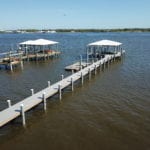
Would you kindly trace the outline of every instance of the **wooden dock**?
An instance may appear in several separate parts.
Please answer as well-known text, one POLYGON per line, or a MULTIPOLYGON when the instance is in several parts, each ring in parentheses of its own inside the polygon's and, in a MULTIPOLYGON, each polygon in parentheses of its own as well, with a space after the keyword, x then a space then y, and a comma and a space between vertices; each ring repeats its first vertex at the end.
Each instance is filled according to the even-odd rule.
POLYGON ((26 61, 31 61, 46 60, 50 59, 50 58, 58 56, 61 53, 58 51, 52 51, 49 53, 39 53, 31 54, 23 55, 25 54, 18 52, 14 52, 16 53, 11 54, 11 52, 2 53, 5 54, 5 57, 0 58, 0 69, 3 68, 8 69, 12 71, 14 67, 15 66, 16 66, 20 65, 22 69, 23 67, 23 62, 26 61))
POLYGON ((48 87, 36 93, 35 94, 33 88, 32 91, 32 95, 28 97, 14 105, 11 105, 11 103, 9 99, 8 102, 8 108, 0 112, 0 127, 4 126, 6 124, 12 120, 18 117, 18 116, 22 116, 22 124, 25 125, 26 123, 25 116, 25 112, 31 109, 40 103, 43 103, 44 110, 46 110, 46 99, 58 93, 59 94, 59 98, 61 101, 62 95, 62 89, 67 88, 65 87, 71 86, 72 92, 74 89, 74 82, 80 79, 81 79, 82 85, 84 81, 84 76, 89 75, 89 77, 91 76, 91 72, 94 70, 96 74, 96 71, 99 66, 100 67, 105 66, 106 62, 109 66, 109 63, 117 57, 121 57, 121 52, 116 53, 118 54, 112 55, 105 55, 105 57, 84 68, 77 72, 65 78, 64 79, 62 75, 62 80, 59 81, 52 85, 51 86, 49 81, 48 83, 48 87))
POLYGON ((90 63, 82 62, 77 62, 73 64, 66 67, 65 68, 66 71, 73 71, 71 70, 75 71, 78 71, 82 68, 84 68, 89 65, 90 65, 90 63))

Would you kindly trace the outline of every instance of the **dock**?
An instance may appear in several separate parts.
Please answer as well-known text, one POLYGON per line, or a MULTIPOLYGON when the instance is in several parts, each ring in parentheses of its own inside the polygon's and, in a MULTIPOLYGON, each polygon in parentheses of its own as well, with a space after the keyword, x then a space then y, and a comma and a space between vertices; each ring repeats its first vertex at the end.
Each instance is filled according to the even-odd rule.
POLYGON ((82 85, 84 81, 84 77, 88 74, 90 79, 92 71, 96 72, 99 67, 101 70, 102 66, 104 69, 106 64, 108 65, 118 57, 121 58, 124 52, 125 51, 119 52, 114 55, 105 55, 105 57, 91 64, 72 74, 67 77, 62 76, 62 79, 52 85, 50 85, 50 81, 48 81, 48 86, 40 91, 36 93, 34 93, 34 89, 31 89, 31 96, 28 97, 23 100, 22 100, 14 105, 11 105, 11 101, 10 100, 6 101, 8 102, 8 108, 7 108, 0 112, 0 127, 4 126, 5 125, 14 119, 20 116, 22 117, 22 123, 24 127, 26 124, 25 112, 29 111, 31 109, 41 103, 43 103, 43 108, 46 112, 47 107, 46 109, 47 99, 58 93, 60 101, 62 98, 62 90, 67 87, 70 86, 72 91, 74 90, 74 82, 78 81, 76 80, 81 80, 82 85))
POLYGON ((75 63, 74 63, 71 65, 65 67, 65 70, 68 71, 73 71, 71 70, 76 71, 78 71, 82 68, 80 67, 84 68, 89 65, 90 65, 90 63, 82 62, 77 62, 75 63))
POLYGON ((60 51, 58 51, 58 42, 53 41, 44 39, 39 39, 35 40, 31 40, 20 43, 19 42, 19 46, 18 50, 14 51, 4 52, 6 53, 0 53, 0 69, 4 68, 6 69, 10 69, 12 72, 14 67, 19 65, 19 63, 22 69, 23 67, 23 62, 26 61, 32 61, 47 60, 51 58, 56 57, 60 54, 60 51))
POLYGON ((10 55, 10 52, 6 52, 5 54, 6 56, 2 58, 0 58, 0 69, 4 68, 7 69, 11 70, 12 71, 14 67, 20 65, 22 69, 23 67, 23 62, 28 61, 32 61, 47 60, 54 57, 58 57, 60 53, 59 51, 52 51, 49 53, 43 53, 29 54, 25 55, 19 52, 12 53, 15 55, 10 55))

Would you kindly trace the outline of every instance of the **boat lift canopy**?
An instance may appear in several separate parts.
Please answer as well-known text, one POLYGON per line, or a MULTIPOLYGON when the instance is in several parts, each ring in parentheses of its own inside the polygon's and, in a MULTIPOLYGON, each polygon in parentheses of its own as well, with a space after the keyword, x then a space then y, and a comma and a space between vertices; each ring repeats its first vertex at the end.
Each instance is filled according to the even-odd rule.
POLYGON ((54 45, 59 43, 54 41, 43 39, 39 39, 35 40, 29 40, 18 44, 21 46, 22 45, 30 45, 35 46, 33 45, 38 46, 50 45, 54 45))
POLYGON ((98 41, 91 43, 88 44, 86 49, 87 53, 87 57, 91 57, 91 56, 95 58, 100 58, 101 56, 104 57, 104 55, 109 54, 109 55, 112 54, 112 55, 118 53, 116 52, 121 51, 121 47, 119 47, 123 44, 122 43, 114 41, 108 40, 101 40, 99 41, 98 41))
POLYGON ((88 46, 120 46, 122 43, 114 41, 108 40, 102 40, 98 41, 88 44, 88 46))
POLYGON ((46 51, 53 51, 55 50, 53 49, 58 50, 58 42, 45 39, 39 39, 35 40, 30 40, 20 43, 19 42, 20 49, 24 51, 26 55, 28 53, 32 53, 36 54, 35 53, 43 51, 43 53, 46 51))

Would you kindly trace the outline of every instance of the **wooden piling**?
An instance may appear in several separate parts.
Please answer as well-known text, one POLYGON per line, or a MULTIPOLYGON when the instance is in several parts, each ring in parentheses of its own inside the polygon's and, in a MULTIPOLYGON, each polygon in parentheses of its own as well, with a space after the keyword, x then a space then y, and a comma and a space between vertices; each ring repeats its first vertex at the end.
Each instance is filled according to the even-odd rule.
POLYGON ((103 70, 105 70, 106 64, 105 59, 103 62, 103 70))
POLYGON ((97 68, 95 64, 94 68, 95 76, 97 73, 97 68))
POLYGON ((71 80, 71 90, 74 91, 74 82, 72 77, 71 80))
POLYGON ((91 78, 91 69, 89 67, 88 71, 89 77, 89 81, 91 78))
POLYGON ((23 61, 21 59, 20 62, 21 69, 23 69, 23 61))
POLYGON ((72 74, 74 74, 74 70, 72 70, 72 74))
POLYGON ((84 81, 84 77, 82 71, 81 74, 81 82, 83 86, 84 81))
POLYGON ((62 98, 62 93, 61 84, 59 84, 58 87, 59 96, 59 100, 63 99, 62 98))
POLYGON ((10 70, 13 71, 13 66, 11 62, 10 63, 10 70))
POLYGON ((50 81, 48 81, 48 87, 50 87, 50 81))
POLYGON ((21 103, 20 108, 22 119, 22 125, 25 126, 26 126, 25 114, 24 109, 24 105, 22 104, 21 103))
POLYGON ((100 61, 99 65, 100 73, 102 70, 102 66, 100 61))
POLYGON ((109 69, 109 57, 107 60, 107 66, 109 69))
POLYGON ((31 95, 34 95, 34 89, 30 89, 31 91, 31 95))
POLYGON ((46 92, 43 92, 42 96, 44 108, 44 110, 45 112, 47 108, 46 99, 46 92))
POLYGON ((9 109, 11 106, 11 100, 7 100, 8 105, 9 109))
POLYGON ((113 61, 115 62, 115 55, 114 53, 114 57, 113 61))
POLYGON ((64 79, 64 75, 62 73, 61 78, 62 81, 64 79))

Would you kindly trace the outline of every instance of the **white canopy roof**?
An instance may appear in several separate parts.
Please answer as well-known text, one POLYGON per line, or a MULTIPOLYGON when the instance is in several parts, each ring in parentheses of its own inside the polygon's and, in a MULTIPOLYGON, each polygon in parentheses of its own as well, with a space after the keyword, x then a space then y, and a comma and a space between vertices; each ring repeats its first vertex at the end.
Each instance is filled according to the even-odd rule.
POLYGON ((34 41, 31 40, 26 41, 18 44, 21 45, 29 45, 34 41))
POLYGON ((109 40, 100 40, 102 41, 98 41, 88 44, 88 46, 118 46, 122 44, 122 43, 109 40))
POLYGON ((48 45, 53 45, 59 43, 54 41, 43 39, 38 39, 36 40, 29 40, 18 44, 21 45, 37 45, 41 46, 48 45))

